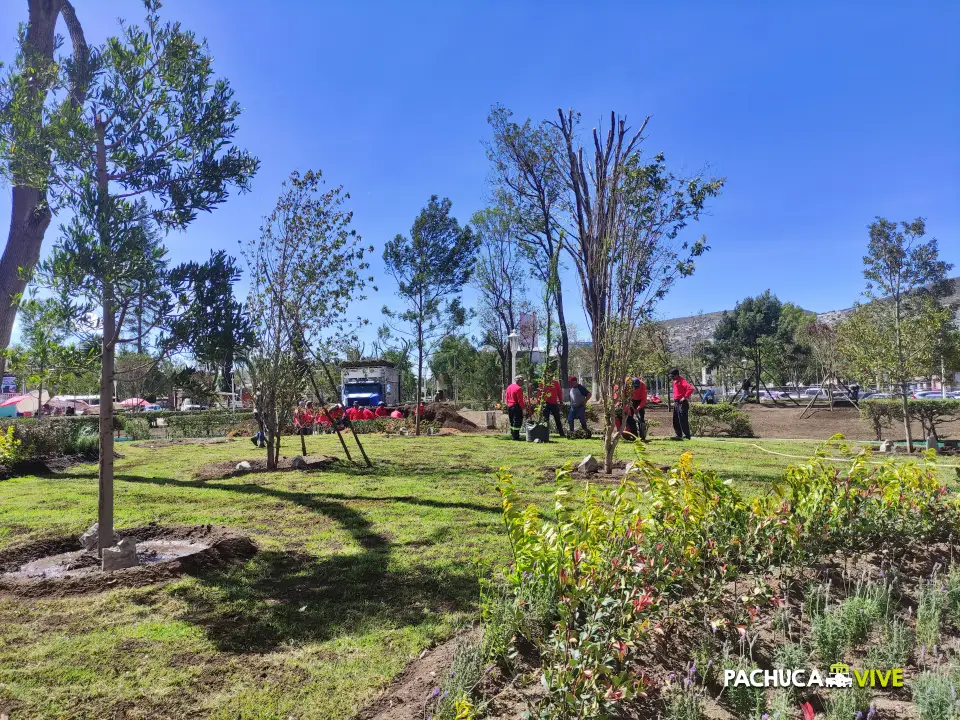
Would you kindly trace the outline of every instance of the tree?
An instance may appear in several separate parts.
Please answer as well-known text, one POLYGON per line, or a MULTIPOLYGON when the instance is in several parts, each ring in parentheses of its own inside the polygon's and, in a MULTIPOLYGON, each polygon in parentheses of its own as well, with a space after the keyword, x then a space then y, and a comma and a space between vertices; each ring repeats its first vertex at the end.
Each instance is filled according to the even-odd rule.
POLYGON ((780 332, 780 322, 783 306, 777 297, 768 290, 756 297, 749 297, 738 303, 732 312, 724 312, 714 332, 712 343, 720 355, 727 358, 735 363, 737 357, 749 358, 753 365, 755 382, 759 394, 759 389, 762 385, 763 347, 775 340, 780 332))
POLYGON ((529 119, 521 125, 511 120, 512 112, 501 106, 493 106, 488 121, 494 135, 486 150, 494 168, 493 180, 500 206, 512 217, 512 222, 518 230, 517 241, 530 263, 533 273, 544 285, 552 288, 560 338, 558 359, 562 386, 566 386, 568 376, 570 343, 563 301, 562 284, 558 275, 554 283, 550 281, 550 268, 564 244, 565 233, 560 216, 565 213, 565 175, 563 141, 555 126, 546 121, 534 126, 529 119))
POLYGON ((254 342, 253 329, 242 305, 234 298, 233 287, 241 275, 235 259, 222 250, 212 251, 208 262, 201 264, 193 262, 181 266, 173 273, 174 283, 185 285, 182 302, 188 309, 180 323, 183 341, 190 349, 195 359, 214 373, 213 390, 229 391, 236 359, 250 349, 254 342))
MULTIPOLYGON (((122 37, 112 37, 91 56, 88 91, 82 103, 55 102, 70 89, 70 72, 61 72, 52 84, 47 113, 56 132, 49 135, 50 175, 59 195, 67 200, 73 215, 50 258, 41 266, 41 279, 71 309, 75 324, 101 336, 99 529, 101 550, 113 543, 113 387, 117 344, 130 341, 118 332, 135 303, 144 302, 156 318, 146 333, 169 331, 176 299, 165 252, 156 229, 184 229, 200 211, 210 211, 226 200, 231 185, 246 190, 259 162, 231 144, 240 110, 225 79, 214 80, 208 48, 176 24, 161 24, 157 0, 147 0, 145 27, 123 25, 122 37)), ((29 157, 33 147, 18 148, 16 159, 22 168, 44 166, 43 158, 29 157)))
POLYGON ((475 213, 471 221, 479 242, 479 251, 473 283, 480 292, 479 324, 483 332, 483 342, 495 350, 500 360, 502 391, 513 379, 508 377, 510 371, 510 355, 508 336, 517 327, 522 313, 530 312, 531 308, 525 297, 526 289, 524 264, 515 237, 517 230, 510 215, 502 208, 493 207, 475 213))
POLYGON ((612 112, 605 138, 595 128, 592 134, 593 160, 588 164, 578 136, 579 116, 558 110, 559 123, 555 125, 562 137, 565 151, 563 170, 572 217, 571 233, 576 240, 566 246, 578 272, 604 408, 605 468, 611 472, 614 452, 621 433, 615 429, 612 384, 621 383, 631 368, 633 346, 639 328, 678 279, 694 273, 695 259, 708 249, 704 237, 691 244, 678 238, 688 222, 697 220, 707 200, 720 193, 722 179, 679 178, 667 170, 663 154, 657 154, 648 161, 641 155, 642 133, 649 119, 634 133, 623 118, 612 112))
POLYGON ((20 308, 21 327, 19 344, 7 352, 14 372, 26 376, 27 383, 37 389, 38 403, 43 404, 42 396, 44 389, 50 390, 52 386, 59 386, 63 380, 83 370, 89 363, 89 354, 66 342, 70 333, 70 318, 64 313, 62 304, 51 298, 43 300, 32 299, 23 301, 20 308))
MULTIPOLYGON (((862 378, 883 379, 895 386, 901 397, 901 414, 908 415, 908 403, 903 398, 905 382, 917 376, 927 377, 940 371, 944 351, 955 342, 955 330, 953 326, 953 313, 940 305, 935 297, 924 293, 907 298, 903 315, 910 320, 901 325, 899 335, 891 318, 890 302, 876 301, 858 305, 838 326, 836 342, 838 352, 862 378)), ((909 433, 910 417, 904 417, 905 431, 909 433)))
POLYGON ((53 59, 57 46, 56 26, 58 17, 63 17, 71 38, 73 58, 59 61, 70 77, 66 101, 75 107, 83 103, 89 78, 89 53, 82 29, 70 0, 28 0, 28 24, 19 34, 19 51, 11 72, 0 86, 0 153, 9 164, 5 171, 11 179, 11 219, 7 241, 0 262, 0 350, 9 345, 20 298, 27 286, 27 278, 37 264, 45 233, 51 221, 57 188, 50 187, 51 157, 48 135, 56 130, 45 110, 45 105, 58 80, 58 69, 53 59), (17 150, 3 152, 4 145, 17 150), (47 197, 53 189, 53 198, 47 197))
POLYGON ((346 311, 352 299, 360 300, 367 281, 362 273, 370 267, 363 257, 373 249, 362 245, 360 236, 351 227, 353 213, 344 207, 349 196, 340 185, 326 190, 320 171, 308 171, 302 175, 296 171, 285 181, 273 212, 264 221, 259 239, 250 241, 243 253, 249 268, 251 285, 246 308, 256 333, 256 346, 247 358, 256 403, 266 428, 267 468, 277 467, 282 429, 292 421, 292 413, 311 375, 313 363, 330 352, 330 343, 351 337, 355 328, 366 321, 358 318, 355 325, 347 322, 346 311))
POLYGON ((865 297, 872 301, 877 318, 886 323, 892 331, 893 353, 897 361, 890 368, 890 377, 896 381, 901 395, 908 452, 912 450, 912 439, 909 413, 907 407, 909 392, 908 384, 916 368, 911 359, 911 349, 905 341, 906 326, 913 324, 926 311, 923 296, 940 294, 947 272, 953 266, 940 260, 937 240, 921 241, 927 232, 923 218, 897 224, 879 217, 869 227, 869 239, 867 253, 863 258, 866 286, 865 297))
MULTIPOLYGON (((417 350, 417 403, 422 398, 424 361, 436 344, 454 328, 462 326, 466 315, 457 296, 472 276, 478 241, 469 225, 462 228, 450 212, 452 203, 445 197, 442 201, 435 194, 415 220, 409 238, 399 235, 385 245, 383 256, 385 267, 397 282, 399 296, 407 306, 407 310, 399 311, 384 306, 383 312, 394 329, 410 337, 417 350)), ((416 413, 416 435, 420 434, 420 414, 416 413)))

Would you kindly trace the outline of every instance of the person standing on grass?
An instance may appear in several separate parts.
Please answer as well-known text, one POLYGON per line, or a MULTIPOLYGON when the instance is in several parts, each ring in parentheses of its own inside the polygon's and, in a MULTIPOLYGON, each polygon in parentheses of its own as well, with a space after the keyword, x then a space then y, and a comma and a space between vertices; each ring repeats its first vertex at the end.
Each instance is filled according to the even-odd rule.
POLYGON ((589 438, 589 430, 586 421, 586 404, 592 395, 583 385, 579 383, 577 376, 569 376, 568 381, 571 386, 569 391, 570 407, 568 418, 569 430, 571 437, 574 431, 574 420, 579 419, 582 428, 589 438))
POLYGON ((557 432, 562 438, 564 435, 563 424, 560 410, 562 395, 562 390, 558 380, 553 380, 551 384, 545 381, 541 390, 544 403, 542 410, 542 419, 549 428, 550 417, 553 417, 557 428, 557 432))
POLYGON ((524 396, 522 386, 523 376, 516 376, 512 384, 507 387, 505 393, 505 401, 507 406, 508 416, 510 424, 511 436, 513 440, 521 440, 520 431, 523 426, 525 410, 524 396))
POLYGON ((637 435, 642 440, 646 441, 645 409, 647 402, 647 387, 642 379, 635 377, 632 381, 632 393, 631 398, 637 424, 637 435))
POLYGON ((670 370, 669 375, 673 380, 673 395, 674 403, 673 424, 675 433, 674 440, 692 439, 689 423, 689 401, 694 391, 693 386, 681 376, 679 369, 675 368, 670 370))

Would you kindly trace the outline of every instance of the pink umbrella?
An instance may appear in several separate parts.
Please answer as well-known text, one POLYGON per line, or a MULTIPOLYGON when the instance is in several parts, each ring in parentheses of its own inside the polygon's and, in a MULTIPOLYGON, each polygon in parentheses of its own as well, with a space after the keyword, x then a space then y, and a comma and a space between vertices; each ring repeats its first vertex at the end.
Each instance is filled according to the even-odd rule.
POLYGON ((150 404, 147 400, 140 398, 130 398, 118 403, 124 407, 132 407, 145 406, 150 404))

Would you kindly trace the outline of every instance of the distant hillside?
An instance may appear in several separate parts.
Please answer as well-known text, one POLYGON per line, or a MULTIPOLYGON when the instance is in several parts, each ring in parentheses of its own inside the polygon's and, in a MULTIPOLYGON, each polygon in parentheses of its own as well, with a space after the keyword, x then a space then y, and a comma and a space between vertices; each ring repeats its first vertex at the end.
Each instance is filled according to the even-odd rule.
MULTIPOLYGON (((717 311, 693 316, 674 318, 662 321, 668 332, 668 344, 670 351, 682 354, 690 354, 697 343, 711 338, 725 311, 717 311)), ((942 300, 946 305, 953 306, 957 314, 960 307, 960 277, 948 279, 949 291, 942 300)), ((830 324, 838 322, 854 308, 848 308, 829 311, 817 314, 818 321, 830 324)))

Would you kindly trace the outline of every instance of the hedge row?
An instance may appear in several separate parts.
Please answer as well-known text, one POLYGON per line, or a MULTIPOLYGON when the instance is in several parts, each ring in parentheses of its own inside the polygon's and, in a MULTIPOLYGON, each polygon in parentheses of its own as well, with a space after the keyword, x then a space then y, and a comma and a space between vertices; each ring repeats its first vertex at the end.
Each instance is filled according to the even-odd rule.
MULTIPOLYGON (((911 421, 920 422, 924 438, 931 433, 938 435, 937 428, 944 423, 960 420, 960 400, 950 399, 919 399, 917 400, 908 400, 908 410, 911 421)), ((884 430, 904 422, 902 399, 890 399, 888 400, 865 400, 860 402, 860 417, 870 423, 876 435, 877 440, 883 439, 884 430)))

